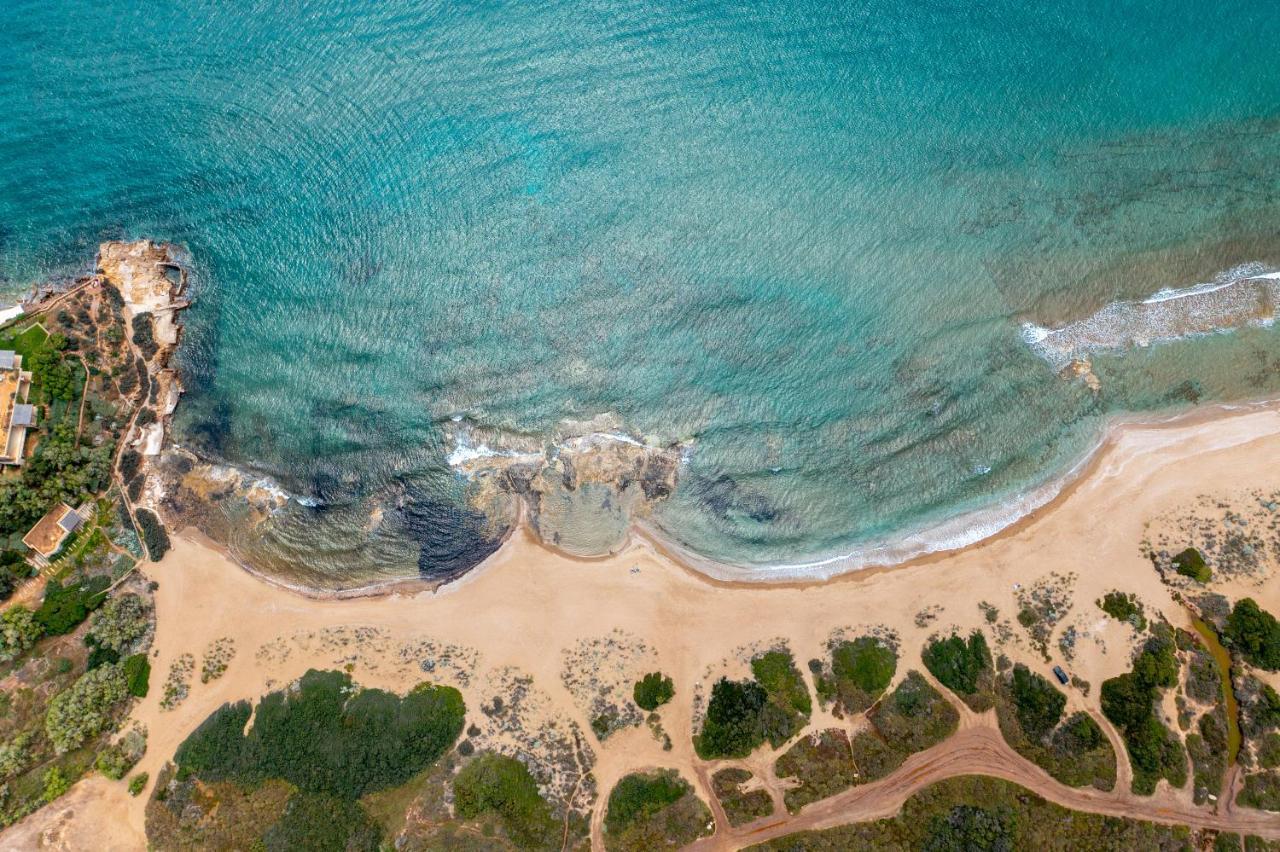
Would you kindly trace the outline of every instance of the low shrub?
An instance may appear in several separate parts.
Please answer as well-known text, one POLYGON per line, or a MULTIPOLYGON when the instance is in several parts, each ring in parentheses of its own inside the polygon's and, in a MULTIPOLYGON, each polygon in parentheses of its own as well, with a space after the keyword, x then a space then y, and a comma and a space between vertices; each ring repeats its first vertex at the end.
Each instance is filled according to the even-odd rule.
POLYGON ((653 672, 646 675, 634 685, 633 696, 636 705, 647 711, 654 711, 660 706, 667 703, 674 695, 674 684, 672 679, 659 672, 653 672))
POLYGON ((1180 575, 1188 577, 1202 584, 1209 582, 1213 573, 1206 563, 1202 553, 1194 547, 1189 547, 1172 558, 1172 564, 1176 571, 1180 575))

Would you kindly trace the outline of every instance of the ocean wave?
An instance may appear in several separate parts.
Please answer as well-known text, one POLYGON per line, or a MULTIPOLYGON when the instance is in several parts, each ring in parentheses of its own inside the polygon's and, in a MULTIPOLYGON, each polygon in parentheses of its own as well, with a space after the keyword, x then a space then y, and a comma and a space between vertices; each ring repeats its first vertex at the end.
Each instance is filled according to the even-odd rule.
POLYGON ((1235 330, 1247 326, 1265 326, 1274 323, 1276 303, 1280 300, 1280 272, 1268 270, 1260 264, 1251 264, 1231 269, 1213 281, 1182 288, 1164 288, 1141 300, 1112 302, 1092 315, 1057 328, 1049 328, 1024 322, 1020 334, 1029 348, 1057 369, 1063 368, 1073 360, 1088 357, 1091 353, 1145 347, 1157 343, 1235 330))

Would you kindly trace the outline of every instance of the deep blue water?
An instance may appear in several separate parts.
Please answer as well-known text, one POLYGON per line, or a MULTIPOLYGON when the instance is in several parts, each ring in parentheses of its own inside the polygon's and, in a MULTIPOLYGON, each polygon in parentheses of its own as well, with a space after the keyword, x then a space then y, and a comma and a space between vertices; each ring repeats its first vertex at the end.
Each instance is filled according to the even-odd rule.
POLYGON ((732 561, 770 563, 837 551, 1006 499, 1061 472, 1096 436, 1106 415, 1275 392, 1280 339, 1262 328, 1096 360, 1103 395, 1060 380, 1019 338, 1020 322, 1065 323, 1112 301, 1206 280, 1243 262, 1280 262, 1280 4, 1262 2, 722 3, 133 3, 7 1, 0 10, 0 275, 7 290, 83 266, 103 237, 147 236, 187 243, 200 272, 183 357, 190 387, 176 437, 208 455, 271 474, 293 493, 324 500, 326 511, 294 510, 260 541, 240 542, 276 569, 329 579, 445 569, 486 551, 462 506, 464 485, 445 464, 450 417, 524 434, 549 433, 560 420, 612 413, 639 436, 694 442, 681 486, 656 522, 694 550, 732 561), (391 536, 372 544, 355 535, 357 506, 390 488, 403 508, 391 536))

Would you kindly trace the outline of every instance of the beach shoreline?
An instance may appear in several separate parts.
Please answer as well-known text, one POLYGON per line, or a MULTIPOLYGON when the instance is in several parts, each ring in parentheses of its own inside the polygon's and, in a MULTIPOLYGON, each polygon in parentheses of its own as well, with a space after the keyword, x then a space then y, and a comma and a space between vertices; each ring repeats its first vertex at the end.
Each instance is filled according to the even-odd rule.
MULTIPOLYGON (((1269 398, 1210 404, 1172 413, 1148 414, 1123 413, 1111 417, 1089 449, 1066 471, 1019 496, 987 508, 974 510, 917 531, 905 531, 887 543, 870 544, 841 554, 793 563, 761 565, 723 561, 699 554, 647 520, 634 520, 624 540, 613 552, 587 556, 571 553, 532 534, 528 538, 535 546, 566 560, 588 564, 610 560, 639 540, 684 569, 711 582, 725 586, 800 587, 863 579, 878 573, 933 562, 1016 535, 1065 500, 1098 469, 1128 436, 1143 433, 1157 434, 1196 429, 1207 424, 1224 423, 1258 413, 1280 414, 1280 398, 1269 398)), ((456 577, 444 580, 429 580, 408 576, 341 588, 324 588, 293 582, 253 567, 229 548, 190 526, 181 534, 215 550, 263 582, 314 600, 342 600, 434 592, 465 582, 470 576, 486 571, 529 523, 521 503, 518 518, 504 533, 500 546, 490 555, 456 577)))

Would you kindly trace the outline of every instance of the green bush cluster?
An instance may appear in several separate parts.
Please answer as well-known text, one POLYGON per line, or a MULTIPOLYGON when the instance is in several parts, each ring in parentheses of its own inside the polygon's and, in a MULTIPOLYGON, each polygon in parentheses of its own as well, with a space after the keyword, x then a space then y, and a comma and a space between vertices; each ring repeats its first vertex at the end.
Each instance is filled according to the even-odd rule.
POLYGON ((1000 682, 997 704, 997 717, 1002 734, 1014 749, 1064 784, 1077 787, 1090 785, 1105 790, 1113 789, 1116 769, 1114 750, 1095 720, 1085 712, 1078 712, 1062 721, 1066 698, 1051 681, 1018 663, 1000 682))
POLYGON ((293 852, 297 850, 315 850, 319 852, 378 852, 382 832, 357 801, 335 796, 301 792, 290 797, 281 816, 262 836, 262 847, 268 852, 293 852))
POLYGON ((31 567, 22 553, 16 550, 0 550, 0 601, 7 600, 22 580, 29 576, 31 572, 31 567))
POLYGON ((1230 646, 1240 652, 1249 663, 1269 671, 1280 671, 1280 624, 1274 616, 1259 607, 1252 598, 1244 598, 1236 603, 1227 619, 1224 636, 1230 646))
POLYGON ((672 679, 659 672, 653 672, 646 675, 634 685, 633 694, 634 701, 638 706, 647 711, 654 711, 660 706, 667 703, 674 695, 674 684, 672 679))
POLYGON ((868 713, 870 729, 860 731, 851 742, 851 749, 860 784, 886 776, 904 762, 908 756, 936 745, 954 733, 958 726, 959 714, 955 707, 918 672, 910 670, 893 692, 868 713))
POLYGON ((1028 736, 1039 739, 1045 736, 1058 725, 1067 698, 1045 678, 1032 672, 1024 665, 1020 663, 1013 667, 1010 682, 1010 689, 1019 723, 1028 736))
POLYGON ((983 633, 974 629, 967 641, 955 633, 944 639, 934 639, 925 648, 922 654, 924 664, 937 680, 959 695, 977 711, 989 708, 990 700, 983 701, 979 690, 985 691, 993 672, 991 654, 983 633))
POLYGON ((1119 621, 1131 624, 1136 630, 1141 631, 1145 630, 1147 625, 1143 607, 1135 594, 1112 591, 1105 594, 1103 598, 1097 601, 1098 607, 1111 617, 1119 621))
POLYGON ((0 662, 9 662, 15 660, 32 647, 43 633, 43 628, 36 620, 34 613, 20 605, 14 605, 0 614, 0 662))
POLYGON ((704 760, 719 757, 743 757, 766 741, 778 748, 803 727, 811 711, 811 701, 807 687, 789 651, 773 650, 752 659, 753 681, 733 681, 722 677, 713 687, 701 733, 695 737, 695 749, 704 760))
POLYGON ((131 696, 142 698, 148 694, 149 688, 149 676, 152 669, 145 653, 139 653, 126 658, 123 662, 122 666, 127 682, 127 689, 131 696))
POLYGON ((1152 793, 1160 778, 1167 778, 1173 786, 1180 787, 1185 783, 1187 770, 1185 753, 1177 736, 1163 725, 1155 714, 1155 707, 1161 688, 1177 686, 1179 668, 1172 641, 1166 637, 1159 636, 1150 638, 1136 660, 1132 671, 1107 680, 1102 684, 1101 705, 1104 715, 1123 732, 1133 770, 1133 791, 1145 795, 1152 793))
POLYGON ((171 545, 168 535, 158 517, 151 511, 147 509, 136 509, 135 516, 149 556, 152 561, 160 561, 168 551, 171 545))
POLYGON ((106 777, 113 780, 121 780, 144 755, 146 748, 146 736, 139 728, 130 731, 118 742, 107 746, 99 751, 95 759, 95 767, 106 777))
POLYGON ((142 772, 133 776, 130 780, 128 786, 128 791, 130 795, 136 797, 144 790, 149 779, 149 774, 146 772, 142 772))
POLYGON ((866 636, 851 640, 842 641, 832 648, 829 674, 820 665, 815 673, 815 684, 820 698, 824 701, 835 701, 838 713, 859 713, 869 708, 888 686, 896 671, 897 656, 894 650, 877 637, 866 636))
POLYGON ((668 769, 650 773, 633 773, 622 778, 610 793, 605 818, 605 847, 612 852, 647 852, 654 849, 683 847, 709 832, 710 813, 693 792, 691 786, 673 770, 668 769))
POLYGON ((47 635, 62 635, 70 632, 88 617, 89 613, 101 606, 106 598, 106 590, 111 583, 108 577, 99 575, 71 585, 64 586, 56 579, 51 579, 47 582, 41 607, 35 612, 35 619, 47 635))
POLYGON ((112 712, 128 695, 127 683, 122 668, 117 664, 109 664, 86 672, 68 689, 54 697, 49 704, 45 719, 46 732, 57 753, 62 754, 76 748, 105 730, 112 721, 112 712))
POLYGON ((1202 553, 1194 547, 1189 547, 1172 558, 1172 564, 1176 571, 1180 575, 1188 577, 1202 584, 1209 582, 1213 573, 1206 563, 1202 553))
POLYGON ((67 401, 74 399, 78 396, 79 389, 75 370, 62 353, 67 347, 67 340, 63 335, 51 334, 24 361, 23 367, 32 371, 34 384, 39 385, 46 398, 67 401))
POLYGON ((86 642, 97 647, 108 648, 119 653, 145 634, 150 624, 148 609, 141 597, 133 593, 126 593, 108 599, 92 616, 86 642))
POLYGON ((716 772, 712 777, 713 793, 719 801, 730 825, 735 827, 773 813, 772 800, 767 790, 762 789, 744 791, 741 786, 753 778, 751 771, 737 767, 727 767, 716 772))
POLYGON ((486 751, 468 762, 457 775, 453 783, 455 809, 458 816, 464 819, 477 819, 495 813, 510 841, 520 848, 543 848, 559 841, 556 823, 549 805, 539 792, 536 781, 522 762, 510 757, 486 751))
POLYGON ((146 360, 151 360, 158 350, 154 335, 154 322, 152 316, 148 313, 141 313, 132 318, 132 341, 146 360))
POLYGON ((379 689, 357 689, 345 673, 308 670, 295 689, 273 692, 261 699, 248 734, 242 732, 251 712, 247 702, 225 705, 213 714, 180 746, 174 758, 182 771, 194 772, 206 780, 231 780, 246 784, 279 777, 304 791, 354 799, 368 792, 401 784, 439 758, 456 740, 462 730, 465 710, 461 694, 453 688, 423 684, 403 698, 379 689))

